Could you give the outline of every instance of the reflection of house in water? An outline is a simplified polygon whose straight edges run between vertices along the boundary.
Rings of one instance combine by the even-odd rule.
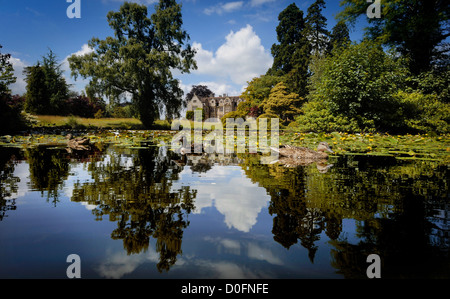
[[[447,251],[450,249],[450,204],[442,204],[442,205],[434,209],[435,214],[431,217],[428,217],[428,219],[433,225],[429,238],[431,244],[442,249],[442,250]]]
[[[235,155],[231,154],[227,155],[223,154],[212,154],[198,155],[192,154],[194,155],[184,155],[181,160],[174,161],[179,167],[190,166],[193,172],[205,173],[211,169],[214,165],[223,166],[237,166],[243,161]]]
[[[226,114],[230,112],[236,111],[238,104],[244,101],[243,99],[237,96],[229,96],[225,94],[218,97],[207,97],[203,98],[196,95],[188,102],[187,107],[187,111],[194,111],[197,109],[203,109],[205,113],[205,118],[222,118]]]

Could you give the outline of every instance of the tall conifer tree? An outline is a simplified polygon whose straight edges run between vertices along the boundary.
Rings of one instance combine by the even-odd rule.
[[[311,46],[313,54],[317,55],[325,53],[328,46],[330,32],[326,29],[327,23],[327,19],[323,16],[322,11],[325,7],[325,0],[316,0],[308,9],[306,20],[306,30]]]
[[[279,24],[276,29],[277,37],[279,44],[272,45],[272,54],[274,58],[274,62],[272,67],[267,74],[274,76],[285,76],[286,83],[291,91],[303,96],[307,94],[306,90],[308,77],[308,68],[310,56],[310,44],[306,36],[305,27],[305,23],[302,11],[293,3],[280,13],[279,18]]]

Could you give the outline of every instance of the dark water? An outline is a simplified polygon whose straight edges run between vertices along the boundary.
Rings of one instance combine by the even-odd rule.
[[[66,149],[44,147],[29,149],[0,148],[0,278],[66,278],[67,256],[75,253],[81,258],[81,278],[367,278],[366,271],[370,264],[366,260],[371,253],[381,257],[381,278],[450,278],[450,232],[449,165],[430,161],[399,160],[392,157],[360,156],[330,157],[331,168],[313,164],[289,168],[278,164],[263,165],[258,155],[190,157],[185,160],[166,148],[130,149],[110,146],[89,151],[67,153]]]

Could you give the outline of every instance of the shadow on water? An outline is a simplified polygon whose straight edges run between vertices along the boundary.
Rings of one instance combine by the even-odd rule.
[[[104,146],[94,147],[89,151],[68,153],[64,148],[41,147],[22,150],[7,148],[0,148],[0,221],[11,215],[17,207],[14,196],[17,192],[18,178],[13,175],[17,162],[25,160],[29,167],[29,189],[41,192],[42,196],[57,207],[62,187],[70,174],[72,165],[79,163],[85,164],[91,179],[84,182],[78,181],[74,183],[71,201],[89,204],[96,207],[91,211],[97,221],[106,220],[116,223],[117,227],[110,233],[113,240],[122,240],[124,249],[128,255],[147,252],[151,237],[156,241],[156,251],[160,257],[156,267],[160,272],[169,271],[182,251],[183,231],[191,225],[188,217],[195,209],[195,201],[198,190],[194,190],[188,185],[177,190],[172,187],[179,179],[180,172],[187,168],[194,173],[207,173],[216,166],[239,166],[254,185],[265,188],[270,198],[268,212],[273,220],[272,230],[273,240],[288,250],[297,243],[308,251],[309,262],[315,263],[320,239],[326,236],[330,250],[330,262],[338,274],[346,278],[365,278],[368,254],[382,255],[383,278],[450,277],[449,170],[448,165],[433,161],[398,160],[393,157],[348,155],[331,158],[332,167],[322,168],[315,164],[304,166],[290,167],[280,164],[261,165],[259,155],[236,155],[180,156],[164,147],[149,146],[146,150]],[[344,224],[347,219],[356,222],[356,239],[350,240]]]

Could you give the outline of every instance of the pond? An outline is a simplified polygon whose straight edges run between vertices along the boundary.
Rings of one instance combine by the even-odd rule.
[[[26,148],[0,147],[0,278],[66,278],[67,257],[73,253],[80,257],[82,278],[233,278],[367,278],[368,256],[375,253],[381,258],[381,274],[383,278],[450,278],[450,233],[449,164],[436,161],[398,159],[389,156],[347,155],[331,156],[327,166],[313,164],[293,167],[278,164],[262,164],[258,154],[196,155],[182,157],[164,145],[135,148],[104,144],[84,151],[70,151],[60,146],[41,146]]]

